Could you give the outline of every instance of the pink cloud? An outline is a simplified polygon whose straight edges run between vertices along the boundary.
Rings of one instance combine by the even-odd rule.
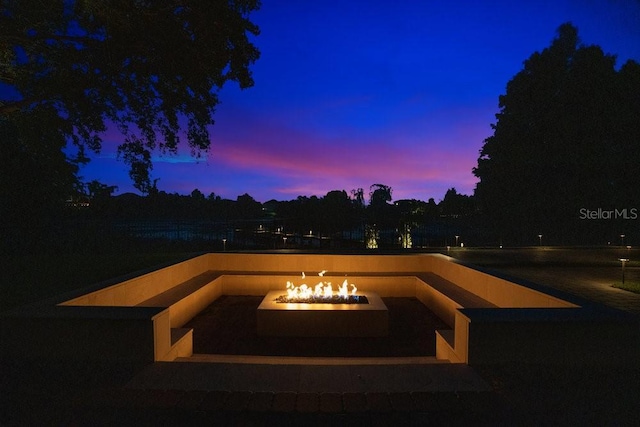
[[[460,193],[471,194],[476,181],[471,172],[476,163],[479,148],[490,131],[488,123],[478,117],[478,111],[443,111],[412,118],[404,123],[385,123],[376,134],[371,129],[347,128],[333,128],[326,132],[308,130],[297,121],[301,116],[291,112],[290,116],[280,111],[269,114],[257,115],[231,109],[219,115],[211,131],[212,141],[209,154],[197,161],[190,157],[188,149],[182,149],[177,157],[154,157],[153,178],[159,178],[159,189],[188,195],[195,187],[206,194],[212,192],[230,199],[247,192],[261,202],[273,198],[281,200],[293,199],[299,196],[324,195],[329,191],[363,188],[367,194],[370,184],[381,183],[392,187],[394,200],[411,198],[440,200],[448,188],[455,187]],[[117,146],[123,137],[115,130],[111,130],[104,135],[103,159],[114,159]],[[125,165],[114,162],[121,170],[118,178],[122,187],[129,188]],[[354,99],[342,101],[356,103],[367,100]]]
[[[287,184],[277,188],[277,192],[294,197],[298,195],[325,195],[329,190],[365,187],[374,183],[383,183],[396,188],[394,195],[416,198],[416,189],[428,187],[426,183],[437,183],[441,186],[457,187],[460,192],[470,193],[476,181],[470,172],[476,161],[478,148],[469,150],[467,140],[483,141],[484,135],[480,135],[484,130],[472,127],[462,128],[449,137],[453,140],[446,140],[441,136],[436,139],[416,141],[415,137],[399,135],[381,135],[373,139],[363,137],[335,138],[306,133],[271,123],[265,125],[249,123],[240,133],[220,135],[213,145],[210,161],[247,171],[259,171],[264,174],[281,177]],[[439,193],[428,197],[442,197]],[[344,185],[348,183],[353,185],[349,188]]]

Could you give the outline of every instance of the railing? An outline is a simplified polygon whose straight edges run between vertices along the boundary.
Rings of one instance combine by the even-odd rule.
[[[224,221],[208,220],[143,220],[74,218],[49,225],[34,224],[26,233],[22,230],[0,227],[0,233],[4,247],[14,250],[22,245],[27,252],[32,245],[40,245],[53,251],[83,249],[87,244],[105,248],[112,239],[117,244],[118,239],[132,239],[141,243],[163,241],[191,245],[204,245],[207,250],[262,249],[365,249],[365,224],[350,229],[332,233],[311,230],[303,233],[289,231],[285,222],[269,219]],[[415,226],[411,230],[412,248],[442,247],[447,239],[443,235],[448,231],[436,224]],[[401,233],[395,227],[379,230],[378,249],[403,249]]]

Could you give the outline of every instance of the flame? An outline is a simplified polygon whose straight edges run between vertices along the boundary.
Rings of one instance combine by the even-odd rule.
[[[332,283],[328,281],[320,281],[313,287],[308,286],[305,282],[297,286],[292,281],[287,281],[286,285],[288,301],[289,300],[293,302],[311,299],[321,299],[330,300],[336,295],[345,299],[349,297],[349,295],[356,295],[357,287],[353,284],[349,284],[346,278],[340,287],[339,287],[337,292],[333,292]],[[323,270],[317,274],[320,277],[324,277],[327,271]],[[306,276],[304,272],[302,272],[302,280],[305,280]],[[351,290],[349,293],[349,286],[351,286]]]

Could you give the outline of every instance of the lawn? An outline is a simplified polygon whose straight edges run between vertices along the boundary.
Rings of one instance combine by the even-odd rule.
[[[613,287],[626,290],[632,292],[639,294],[640,294],[640,282],[636,281],[625,281],[624,283],[621,282],[617,282],[612,285]]]

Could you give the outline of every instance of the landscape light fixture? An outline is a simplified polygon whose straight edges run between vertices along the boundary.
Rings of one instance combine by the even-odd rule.
[[[621,242],[621,246],[624,246],[624,242],[625,234],[620,234]]]
[[[538,234],[539,242],[539,246],[541,246],[542,236],[542,234]]]
[[[625,267],[626,263],[630,260],[627,258],[619,258],[619,262],[620,260],[622,264],[622,284],[626,283],[625,282]]]
[[[226,251],[226,245],[227,239],[225,238],[222,239],[223,243],[223,251]]]

